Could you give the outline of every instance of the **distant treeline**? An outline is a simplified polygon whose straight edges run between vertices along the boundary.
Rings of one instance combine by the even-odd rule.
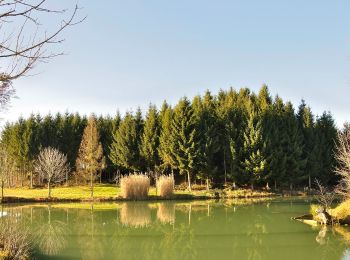
[[[295,112],[291,102],[285,102],[279,97],[272,98],[267,87],[263,86],[257,95],[245,87],[237,91],[231,88],[227,91],[222,90],[215,96],[208,91],[202,96],[195,96],[192,101],[184,97],[173,107],[165,101],[159,111],[154,105],[150,105],[146,115],[142,115],[140,108],[133,112],[128,112],[122,117],[118,112],[114,117],[106,116],[95,117],[107,166],[103,171],[103,179],[107,180],[118,171],[122,173],[142,171],[174,174],[177,179],[185,177],[193,181],[209,180],[215,184],[221,184],[227,181],[239,185],[273,186],[282,187],[307,186],[318,178],[322,183],[330,185],[337,181],[333,171],[335,160],[333,152],[336,143],[337,131],[332,115],[327,112],[316,118],[303,100]],[[32,115],[27,119],[19,118],[17,122],[7,123],[1,135],[1,142],[21,172],[28,172],[41,149],[50,146],[58,149],[67,155],[69,163],[74,170],[82,136],[87,123],[87,118],[78,114],[66,113],[46,116]]]

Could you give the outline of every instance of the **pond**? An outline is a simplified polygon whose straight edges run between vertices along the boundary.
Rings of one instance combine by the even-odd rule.
[[[224,201],[208,201],[146,202],[101,203],[89,204],[44,204],[0,206],[0,221],[11,218],[28,228],[32,237],[36,259],[224,259],[350,259],[350,229],[344,228],[337,230],[330,228],[312,227],[296,221],[291,220],[291,217],[307,213],[311,202],[306,199],[276,199],[262,202],[246,200]]]

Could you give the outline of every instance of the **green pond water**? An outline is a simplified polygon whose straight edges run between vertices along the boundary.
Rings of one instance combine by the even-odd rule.
[[[131,202],[103,204],[78,204],[22,205],[0,206],[0,222],[10,218],[29,228],[34,247],[35,259],[184,259],[328,259],[350,259],[350,229],[344,227],[339,229],[331,228],[312,227],[296,221],[291,220],[291,217],[307,213],[311,202],[307,200],[277,199],[263,202],[238,200],[234,201],[156,202]]]

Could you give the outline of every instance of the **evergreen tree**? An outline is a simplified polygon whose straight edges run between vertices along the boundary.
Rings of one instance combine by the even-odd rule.
[[[79,150],[78,157],[76,161],[76,168],[79,174],[85,178],[85,179],[90,180],[91,196],[93,198],[93,184],[96,178],[97,173],[102,167],[103,151],[97,127],[96,119],[94,116],[90,116],[86,127],[84,131],[82,139]]]
[[[248,126],[245,132],[244,137],[244,143],[245,159],[243,162],[244,172],[248,181],[250,182],[253,188],[254,184],[257,183],[264,178],[264,174],[266,170],[266,159],[264,156],[264,150],[265,146],[264,142],[262,138],[262,129],[261,122],[254,111],[252,109],[248,123]]]
[[[137,152],[136,154],[137,156],[137,163],[136,167],[140,170],[145,170],[145,165],[146,163],[143,159],[141,155],[141,148],[142,138],[143,134],[144,122],[141,109],[138,107],[135,114],[136,133]]]
[[[113,135],[113,141],[110,148],[110,153],[109,157],[113,164],[117,167],[130,171],[130,170],[137,171],[141,170],[139,167],[139,146],[138,142],[139,140],[136,121],[132,114],[128,112],[124,117],[120,124],[119,128]]]
[[[209,189],[209,179],[213,177],[218,171],[218,167],[216,163],[216,157],[219,151],[220,147],[219,139],[217,133],[217,121],[214,98],[208,90],[206,92],[202,100],[199,96],[191,103],[194,109],[194,113],[197,121],[197,131],[199,138],[199,171],[201,178],[205,178],[207,181],[207,189]]]
[[[333,171],[336,165],[335,154],[334,156],[335,147],[337,139],[337,130],[335,126],[335,123],[330,113],[324,112],[321,117],[317,118],[315,126],[315,132],[318,139],[317,142],[319,154],[317,162],[318,162],[318,166],[319,164],[317,178],[324,184],[335,185],[337,181],[337,178],[334,178]]]
[[[277,184],[281,185],[284,179],[286,174],[287,152],[286,150],[288,145],[288,133],[286,127],[286,115],[285,106],[282,99],[277,96],[274,101],[271,110],[267,116],[267,125],[269,126],[266,130],[266,136],[268,136],[266,143],[266,154],[268,168],[267,170],[267,174],[265,178],[266,181],[274,184],[275,189],[277,189]]]
[[[296,118],[292,104],[289,101],[286,105],[286,117],[285,121],[286,125],[286,131],[288,139],[288,145],[286,146],[286,150],[285,154],[287,155],[286,164],[286,176],[285,180],[289,183],[291,189],[293,189],[293,186],[298,184],[305,179],[305,173],[304,169],[307,162],[304,154],[303,153],[304,150],[303,135],[298,124],[298,118]]]
[[[192,106],[187,98],[182,98],[175,107],[173,116],[172,127],[171,139],[173,143],[171,147],[172,149],[172,153],[175,158],[175,167],[179,170],[180,174],[187,174],[188,186],[189,190],[191,190],[191,179],[195,170],[196,172],[197,161],[199,157],[199,146],[197,133],[196,128],[196,119],[193,110]]]
[[[175,159],[172,153],[172,145],[174,145],[174,143],[171,139],[172,135],[172,120],[173,112],[170,106],[164,101],[161,109],[159,117],[160,119],[160,127],[159,146],[158,151],[161,161],[161,168],[164,170],[170,168],[172,169],[172,173],[173,173],[173,169],[176,168],[175,161]]]
[[[319,150],[318,150],[316,137],[314,129],[315,125],[314,116],[311,111],[310,107],[307,106],[303,99],[298,109],[297,118],[299,124],[299,128],[302,134],[303,138],[303,158],[306,159],[305,167],[303,169],[303,176],[300,176],[299,181],[304,183],[308,182],[310,189],[312,183],[315,179],[318,173],[318,168],[319,166],[317,160]]]
[[[159,121],[159,117],[156,106],[150,105],[146,116],[141,143],[141,153],[143,160],[146,164],[148,170],[155,170],[156,166],[159,165],[159,157],[158,153],[159,141],[159,134],[160,130]]]

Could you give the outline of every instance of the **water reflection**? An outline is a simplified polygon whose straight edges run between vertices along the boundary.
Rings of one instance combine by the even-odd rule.
[[[326,243],[326,236],[328,229],[328,227],[327,226],[323,226],[316,237],[316,242],[320,244],[321,245],[327,244]]]
[[[162,203],[159,203],[157,213],[157,218],[161,223],[166,224],[174,224],[175,220],[175,204],[173,203],[166,202]]]
[[[315,229],[289,219],[297,213],[305,211],[309,206],[304,204],[276,203],[272,201],[251,203],[247,201],[233,201],[217,202],[213,201],[177,202],[165,201],[167,202],[129,202],[109,204],[66,204],[36,205],[4,208],[3,212],[9,212],[4,218],[10,217],[27,224],[31,230],[35,242],[36,259],[49,259],[53,256],[61,258],[90,259],[204,259],[219,259],[223,258],[246,259],[344,259],[350,240],[350,229],[340,227]],[[293,255],[286,255],[285,250],[293,250]]]
[[[148,226],[151,222],[151,211],[148,205],[144,203],[140,202],[129,202],[123,204],[121,209],[120,212],[120,219],[121,223],[127,227],[131,227],[140,228]]]
[[[51,206],[47,206],[47,222],[42,223],[38,228],[36,235],[36,242],[42,253],[49,255],[56,255],[65,248],[67,243],[66,238],[67,228],[67,224],[62,221],[58,220],[52,220],[51,211],[52,211]],[[31,214],[31,218],[33,217]]]

